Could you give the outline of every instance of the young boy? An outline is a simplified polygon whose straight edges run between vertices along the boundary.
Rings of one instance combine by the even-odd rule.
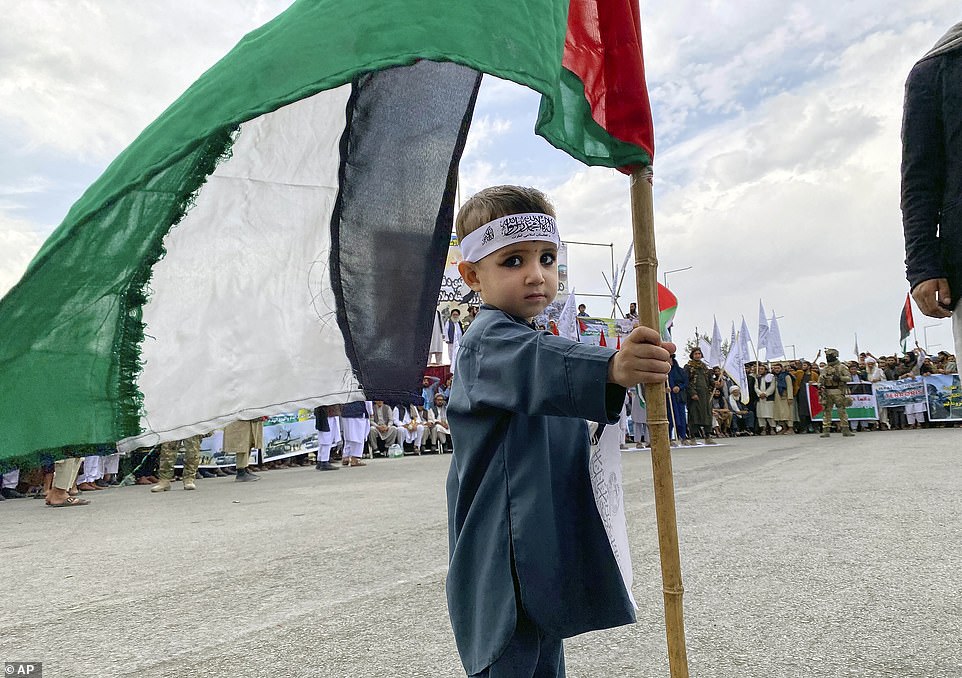
[[[461,659],[469,676],[512,678],[564,676],[563,637],[634,622],[634,612],[595,503],[589,476],[589,441],[585,419],[605,424],[617,423],[628,386],[666,381],[673,346],[661,343],[657,332],[637,327],[623,342],[621,351],[572,342],[534,328],[530,321],[555,299],[558,287],[557,252],[560,241],[552,207],[542,192],[529,188],[499,185],[477,193],[462,208],[455,222],[464,260],[458,267],[463,279],[485,302],[463,339],[448,409],[455,451],[447,482],[450,553],[447,593],[450,616]]]

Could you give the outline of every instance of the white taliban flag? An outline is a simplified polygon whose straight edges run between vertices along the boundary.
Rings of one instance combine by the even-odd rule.
[[[559,315],[557,324],[559,336],[574,341],[579,341],[579,335],[576,311],[576,302],[574,289],[571,290]]]
[[[720,331],[717,322],[717,318],[713,317],[714,323],[710,351],[710,356],[706,356],[708,359],[708,364],[712,367],[719,367],[723,365],[722,342]]]
[[[744,366],[750,360],[748,352],[748,347],[747,342],[740,336],[736,335],[734,323],[732,323],[730,348],[723,369],[737,384],[740,388],[742,401],[747,402],[749,396],[748,389],[749,388],[748,379]]]
[[[763,305],[760,299],[759,306],[758,333],[756,347],[759,354],[767,347],[768,335],[770,330]],[[770,357],[767,353],[766,358]]]
[[[785,357],[785,351],[780,334],[780,331],[774,311],[773,311],[769,327],[769,332],[767,340],[767,351],[766,355],[767,359],[781,358]]]
[[[625,585],[626,591],[634,608],[639,609],[632,594],[633,574],[628,539],[623,487],[622,483],[621,444],[626,415],[623,408],[621,425],[605,425],[598,436],[598,423],[588,422],[591,439],[591,449],[589,461],[589,469],[596,505]]]
[[[743,316],[742,318],[742,322],[738,337],[739,350],[741,351],[745,362],[749,362],[751,359],[751,352],[748,345],[752,342],[747,324]],[[748,398],[747,391],[743,393],[743,398]],[[748,402],[746,399],[742,402]],[[755,357],[757,360],[757,352]]]
[[[702,354],[703,360],[708,361],[713,349],[709,340],[700,336],[696,331],[696,335],[698,342],[698,347]]]

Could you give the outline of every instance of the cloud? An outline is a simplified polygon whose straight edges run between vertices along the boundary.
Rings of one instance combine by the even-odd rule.
[[[496,138],[505,134],[512,129],[512,121],[508,118],[489,115],[476,115],[471,124],[465,146],[464,155],[468,156],[479,153],[493,143]]]
[[[50,182],[44,177],[37,175],[31,175],[22,178],[18,181],[11,184],[0,184],[0,198],[5,198],[22,195],[41,193],[50,188]]]
[[[0,120],[17,128],[25,148],[53,148],[78,158],[111,159],[195,80],[244,35],[289,5],[288,1],[260,2],[245,0],[196,3],[185,0],[172,0],[163,3],[79,2],[72,0],[26,0],[6,6],[0,33]],[[162,41],[165,49],[153,50],[147,59],[143,51]]]
[[[0,252],[4,252],[4,256],[0,258],[0,297],[6,294],[8,290],[15,285],[42,244],[45,237],[35,231],[32,224],[26,221],[9,216],[0,208]]]

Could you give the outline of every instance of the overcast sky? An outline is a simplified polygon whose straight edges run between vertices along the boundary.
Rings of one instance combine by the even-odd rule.
[[[820,346],[833,345],[850,355],[857,335],[860,348],[879,354],[897,349],[899,312],[906,290],[899,206],[900,121],[904,79],[912,65],[961,15],[957,3],[944,0],[777,3],[743,0],[660,3],[641,0],[645,57],[655,124],[655,218],[661,270],[692,268],[668,275],[668,283],[679,299],[675,338],[707,330],[716,316],[724,337],[743,314],[755,336],[759,299],[777,313],[789,355],[812,357]],[[0,295],[15,283],[36,251],[81,193],[139,132],[243,36],[290,5],[286,0],[165,0],[149,4],[121,0],[0,0],[0,291]],[[611,278],[610,250],[619,268],[631,239],[627,179],[613,170],[583,167],[532,134],[539,98],[521,87],[486,77],[462,167],[464,196],[493,183],[521,183],[542,187],[557,204],[563,239],[611,244],[613,248],[572,246],[569,259],[570,280],[579,293],[607,293],[603,272]],[[935,351],[952,347],[950,324],[917,315],[918,340]],[[610,302],[585,297],[592,314],[608,315]],[[623,307],[633,298],[634,279],[630,274],[622,289]]]

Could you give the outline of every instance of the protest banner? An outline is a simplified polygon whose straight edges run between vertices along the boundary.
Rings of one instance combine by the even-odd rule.
[[[913,377],[892,381],[881,381],[875,383],[875,391],[877,403],[880,408],[900,407],[906,405],[924,402],[925,396],[925,389],[921,377]]]
[[[959,374],[947,374],[945,375],[929,375],[923,378],[928,406],[929,421],[962,421],[962,387]]]
[[[260,463],[268,462],[299,455],[318,449],[318,440],[313,411],[306,409],[300,409],[296,412],[270,416],[264,423],[263,437],[264,447]]]
[[[199,468],[205,468],[210,469],[218,467],[229,466],[235,465],[236,461],[234,454],[225,454],[223,450],[223,430],[218,429],[214,431],[208,436],[202,438],[200,448],[201,455]],[[179,469],[183,468],[184,464],[184,455],[183,446],[178,451],[174,466]]]
[[[467,303],[468,298],[472,291],[463,281],[458,270],[458,265],[463,259],[456,234],[452,233],[450,237],[450,241],[438,299],[438,304],[456,304]]]
[[[618,319],[582,316],[577,318],[579,324],[580,342],[599,346],[603,334],[608,348],[616,348],[616,338],[628,336],[637,322],[631,319],[618,318]]]
[[[849,421],[878,420],[878,408],[872,383],[866,382],[848,383],[849,395],[853,403],[846,408]],[[809,406],[812,420],[823,418],[823,408],[818,396],[817,384],[809,383],[808,388]],[[837,407],[832,414],[832,421],[838,421],[839,417]]]

